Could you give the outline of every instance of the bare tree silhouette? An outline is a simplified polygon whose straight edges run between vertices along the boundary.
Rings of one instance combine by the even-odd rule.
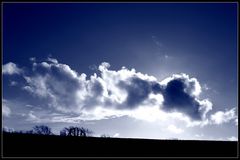
[[[33,128],[33,132],[34,134],[45,135],[50,135],[54,134],[51,132],[51,128],[45,125],[40,125],[38,126],[34,126]]]
[[[66,130],[69,128],[65,128],[60,131],[60,136],[67,136],[68,131]]]
[[[79,136],[83,137],[90,136],[93,132],[90,130],[86,128],[73,126],[69,126],[71,127],[66,127],[60,131],[60,135],[63,136]]]
[[[80,136],[85,136],[83,137],[90,136],[92,136],[90,135],[94,132],[86,128],[81,127],[80,130]]]

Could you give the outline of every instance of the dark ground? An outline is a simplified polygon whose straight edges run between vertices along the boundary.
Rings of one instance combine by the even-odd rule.
[[[115,157],[180,157],[184,156],[185,157],[237,157],[237,142],[223,141],[205,141],[171,140],[156,140],[138,139],[108,138],[86,137],[72,137],[50,136],[31,135],[21,134],[17,134],[9,133],[3,135],[3,151],[2,156],[5,157],[54,157]]]

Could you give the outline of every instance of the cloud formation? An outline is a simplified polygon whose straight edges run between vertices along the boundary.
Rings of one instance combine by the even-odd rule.
[[[200,100],[199,101],[198,97],[201,92],[201,87],[199,83],[196,78],[189,78],[189,76],[185,74],[180,74],[182,75],[174,75],[171,77],[166,79],[162,81],[163,86],[162,93],[164,98],[163,109],[167,111],[174,111],[176,110],[184,113],[188,115],[193,119],[200,120],[205,117],[207,112],[212,109],[212,104],[208,99]]]
[[[26,115],[23,115],[27,117],[26,121],[28,121],[36,123],[41,123],[42,122],[41,119],[38,118],[34,113],[34,111],[28,111],[30,112]]]
[[[8,105],[7,101],[4,99],[3,98],[2,107],[2,115],[5,117],[9,117],[11,114],[11,110]]]
[[[10,84],[8,85],[12,86],[16,86],[18,83],[15,81],[10,81]]]
[[[213,114],[212,114],[210,118],[213,124],[217,124],[218,125],[223,123],[227,123],[233,120],[233,122],[234,120],[236,124],[237,122],[236,108],[232,108],[232,109],[224,111],[219,111]]]
[[[3,74],[10,75],[16,74],[20,74],[24,71],[22,69],[18,68],[18,66],[14,63],[10,62],[8,63],[3,65],[3,66],[2,70]]]
[[[185,131],[180,128],[178,128],[174,125],[169,125],[167,129],[171,132],[175,133],[176,134],[180,134],[184,132]]]
[[[47,58],[46,61],[40,62],[31,59],[32,65],[32,73],[24,74],[25,84],[22,89],[28,92],[32,95],[38,98],[43,99],[49,109],[62,114],[73,114],[71,117],[67,116],[56,116],[50,120],[55,122],[66,121],[96,120],[112,117],[129,116],[138,119],[150,121],[165,121],[170,119],[184,121],[190,126],[203,125],[210,124],[210,122],[221,123],[221,112],[211,117],[211,121],[206,119],[206,115],[212,108],[212,103],[207,99],[200,100],[199,96],[202,91],[200,84],[196,78],[192,78],[186,74],[175,74],[160,81],[156,77],[138,72],[134,69],[128,69],[124,67],[118,70],[110,70],[110,63],[104,62],[98,66],[98,72],[88,77],[84,72],[80,74],[76,71],[72,69],[68,65],[60,63],[55,58]],[[29,117],[34,118],[33,113],[29,113]],[[174,127],[169,128],[173,130]],[[41,119],[37,117],[39,121]]]

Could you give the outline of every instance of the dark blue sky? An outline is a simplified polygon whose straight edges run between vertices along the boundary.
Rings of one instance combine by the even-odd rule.
[[[185,73],[193,77],[196,77],[202,86],[208,86],[209,90],[205,89],[201,97],[210,99],[214,106],[212,111],[223,110],[229,108],[237,107],[237,3],[100,3],[4,3],[3,8],[3,64],[10,62],[16,63],[19,66],[23,66],[27,68],[31,68],[30,57],[36,57],[38,61],[43,61],[50,55],[61,63],[66,64],[79,73],[86,73],[88,76],[96,71],[91,70],[90,66],[97,66],[104,61],[110,63],[112,70],[117,70],[124,66],[130,69],[133,68],[142,73],[152,75],[161,80],[176,73]],[[14,97],[25,97],[28,95],[20,94],[21,90],[14,88],[8,86],[7,76],[5,81],[3,94],[5,99],[10,99]]]

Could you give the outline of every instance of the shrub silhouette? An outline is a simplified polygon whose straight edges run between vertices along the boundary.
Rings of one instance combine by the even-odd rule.
[[[104,138],[112,138],[110,136],[106,134],[103,134],[99,137]]]
[[[86,128],[73,126],[69,126],[71,127],[66,127],[60,131],[60,135],[63,136],[78,136],[85,137],[90,136],[93,132],[90,130]]]
[[[34,130],[29,130],[24,133],[28,134],[34,134]]]
[[[7,132],[10,133],[14,133],[15,132],[14,129],[5,127],[3,127],[2,130],[5,134]]]
[[[14,131],[10,133],[24,134],[27,133],[28,134],[27,130],[26,132],[22,130],[18,130],[20,131]]]

